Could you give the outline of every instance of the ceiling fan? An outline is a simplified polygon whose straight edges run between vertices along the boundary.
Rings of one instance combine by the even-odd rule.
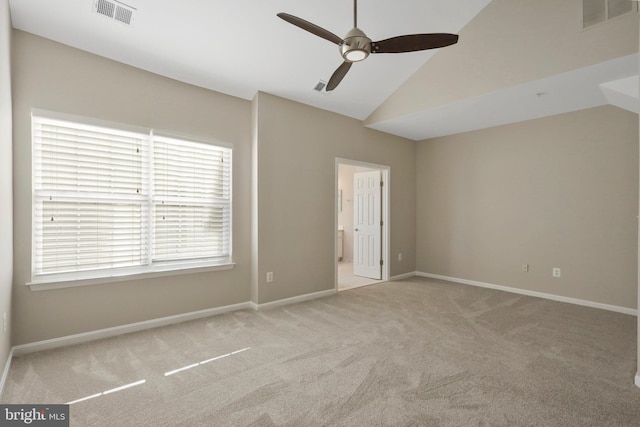
[[[287,13],[277,13],[278,17],[315,35],[325,39],[338,45],[344,61],[336,70],[331,77],[326,87],[327,92],[335,89],[345,76],[354,62],[364,61],[370,54],[385,53],[398,53],[418,51],[445,47],[457,43],[459,35],[444,33],[416,34],[404,35],[374,42],[362,31],[357,26],[357,0],[354,0],[354,28],[348,32],[344,39],[341,38],[327,30],[312,23]]]

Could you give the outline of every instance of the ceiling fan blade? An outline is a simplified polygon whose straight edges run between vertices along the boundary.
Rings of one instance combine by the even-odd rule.
[[[335,89],[339,84],[345,76],[351,67],[353,63],[345,61],[336,70],[331,77],[326,87],[326,91],[331,91]]]
[[[445,33],[434,33],[430,34],[416,34],[399,36],[372,43],[372,53],[397,53],[418,51],[445,47],[457,43],[458,39],[458,35]]]
[[[286,13],[278,13],[277,16],[286,21],[315,35],[323,38],[338,45],[342,44],[343,40],[339,37],[331,32],[320,27],[303,19],[297,17]]]

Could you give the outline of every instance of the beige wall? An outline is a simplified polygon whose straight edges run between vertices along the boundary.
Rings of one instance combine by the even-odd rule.
[[[600,107],[593,109],[420,142],[417,151],[417,271],[519,288],[635,309],[637,302],[638,115],[613,107]],[[552,278],[552,267],[562,268],[562,278]],[[520,272],[523,262],[531,265],[528,273]]]
[[[8,0],[0,0],[0,378],[9,353],[11,345],[11,330],[4,333],[2,316],[6,312],[8,317],[11,318],[11,306],[13,263],[13,221],[12,160],[12,104],[10,66],[11,25],[9,15]]]
[[[573,70],[638,52],[638,35],[637,14],[630,14],[582,31],[582,0],[492,0],[460,33],[459,44],[440,50],[375,111],[367,120],[368,125],[432,107],[473,97]]]
[[[250,245],[251,103],[168,79],[19,31],[13,31],[14,151],[15,232],[14,319],[14,345],[26,343],[177,314],[248,301],[250,297]],[[233,178],[234,182],[233,241],[235,268],[231,270],[45,291],[32,291],[24,284],[30,280],[31,234],[31,163],[30,111],[33,107],[159,129],[176,134],[205,140],[216,139],[234,144]]]
[[[262,93],[250,102],[180,83],[19,31],[13,31],[14,142],[15,240],[14,249],[16,256],[14,281],[15,345],[188,312],[249,301],[263,303],[334,288],[334,223],[335,157],[341,157],[390,166],[392,187],[391,246],[392,253],[403,252],[404,262],[391,262],[391,274],[415,271],[415,143],[365,128],[361,122]],[[31,228],[30,111],[33,107],[147,127],[201,139],[216,139],[234,143],[234,259],[236,265],[233,270],[43,291],[32,291],[24,284],[30,280]],[[275,272],[274,284],[265,285],[266,271]]]
[[[364,128],[360,121],[306,106],[264,93],[258,93],[258,133],[257,150],[258,162],[257,191],[259,216],[257,233],[259,258],[256,274],[257,280],[258,302],[264,303],[298,295],[334,289],[335,193],[335,159],[342,158],[390,166],[391,196],[391,276],[413,271],[415,266],[415,142]],[[274,283],[266,283],[266,272],[274,272]],[[404,261],[397,262],[397,252],[403,252]]]

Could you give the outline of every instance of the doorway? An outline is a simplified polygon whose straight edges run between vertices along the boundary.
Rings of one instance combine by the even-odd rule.
[[[390,167],[347,159],[337,158],[336,163],[335,243],[335,274],[336,290],[341,291],[386,281],[389,277],[389,268],[387,260],[389,259],[389,177]]]

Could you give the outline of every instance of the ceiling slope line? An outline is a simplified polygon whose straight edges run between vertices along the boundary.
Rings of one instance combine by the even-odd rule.
[[[604,62],[493,92],[411,113],[388,120],[366,125],[366,127],[417,141],[508,124],[586,109],[609,104],[618,106],[608,99],[615,100],[618,104],[627,105],[630,100],[620,101],[620,97],[628,97],[620,93],[620,85],[625,88],[631,83],[625,82],[627,78],[637,77],[639,54],[632,54]],[[621,79],[623,83],[614,83]],[[606,90],[610,98],[605,95]]]

